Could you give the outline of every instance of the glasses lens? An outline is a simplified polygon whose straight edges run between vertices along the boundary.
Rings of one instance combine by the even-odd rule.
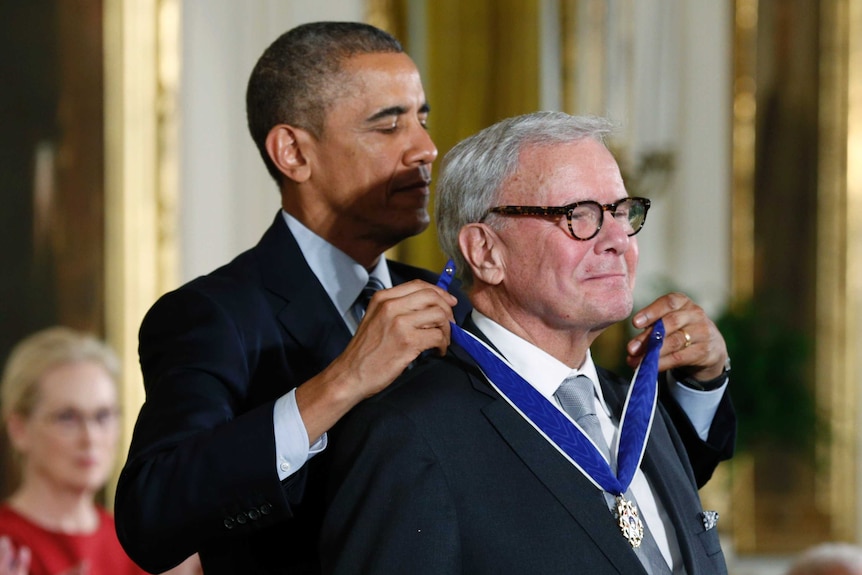
[[[646,208],[643,201],[638,199],[629,198],[619,204],[616,211],[615,215],[619,221],[627,225],[629,235],[633,235],[641,229],[645,220]]]
[[[572,209],[570,219],[571,231],[576,238],[584,240],[592,238],[598,231],[602,216],[602,208],[600,204],[590,201],[581,203]]]

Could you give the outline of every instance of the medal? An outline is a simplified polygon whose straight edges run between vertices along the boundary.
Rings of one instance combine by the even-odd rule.
[[[615,500],[614,514],[618,521],[619,526],[623,535],[629,542],[633,548],[639,548],[644,535],[644,527],[635,504],[627,499],[622,495],[618,495]]]

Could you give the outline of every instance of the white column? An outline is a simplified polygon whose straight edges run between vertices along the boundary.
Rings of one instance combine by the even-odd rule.
[[[317,0],[313,2],[296,2],[280,0],[183,0],[182,15],[181,150],[180,233],[181,282],[209,272],[256,243],[280,207],[280,197],[276,185],[267,172],[247,129],[245,117],[245,89],[253,66],[266,47],[282,33],[303,22],[322,20],[363,20],[364,0]]]

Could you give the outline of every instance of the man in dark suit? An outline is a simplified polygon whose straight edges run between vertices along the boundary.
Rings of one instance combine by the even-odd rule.
[[[628,196],[617,165],[604,143],[612,128],[605,120],[548,112],[507,119],[460,143],[446,156],[437,189],[438,234],[444,249],[455,261],[474,308],[462,331],[453,326],[453,343],[446,358],[427,358],[381,393],[359,405],[337,425],[330,450],[328,508],[322,530],[320,554],[326,573],[498,574],[727,573],[714,513],[701,509],[696,475],[667,410],[655,401],[659,389],[684,403],[689,392],[711,396],[710,412],[694,426],[706,452],[731,456],[736,425],[727,394],[727,354],[722,336],[701,308],[681,294],[670,294],[635,314],[635,324],[646,329],[628,347],[632,364],[644,358],[634,385],[592,363],[589,346],[605,328],[630,316],[638,255],[636,235],[645,221],[650,201]],[[659,350],[648,338],[664,339]]]
[[[116,493],[117,534],[131,558],[151,572],[166,570],[198,550],[207,575],[316,571],[314,530],[303,518],[315,519],[310,492],[317,484],[304,463],[327,446],[326,431],[354,405],[388,385],[425,349],[446,350],[456,298],[434,285],[431,273],[384,259],[385,250],[427,228],[430,166],[438,153],[426,130],[428,108],[417,69],[392,36],[368,25],[350,23],[314,23],[295,28],[276,40],[262,55],[250,77],[247,93],[248,123],[265,164],[280,187],[282,208],[258,245],[225,266],[162,297],[147,314],[140,329],[140,359],[147,393]],[[362,305],[354,306],[370,279],[384,290],[373,297],[363,318]]]

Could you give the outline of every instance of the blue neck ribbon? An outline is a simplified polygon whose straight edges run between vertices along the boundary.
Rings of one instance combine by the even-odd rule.
[[[617,472],[613,471],[606,459],[580,427],[526,381],[482,341],[453,323],[451,327],[452,340],[465,350],[477,363],[493,387],[546,438],[599,488],[618,496],[626,492],[643,457],[654,415],[658,392],[657,380],[659,356],[665,333],[662,320],[657,320],[647,341],[647,350],[635,373],[627,395],[621,419],[617,452]],[[454,262],[449,260],[436,285],[447,290],[455,272]]]

